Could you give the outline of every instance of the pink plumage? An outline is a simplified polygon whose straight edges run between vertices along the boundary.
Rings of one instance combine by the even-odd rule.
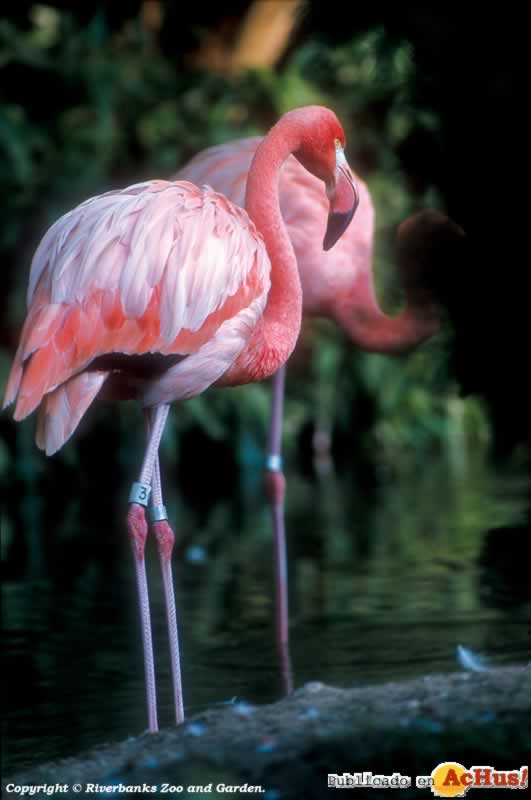
[[[183,355],[191,357],[173,368],[171,385],[163,388],[166,403],[194,394],[220,377],[239,354],[264,308],[270,283],[270,261],[263,241],[245,212],[212,190],[183,182],[152,181],[89,199],[54,223],[41,242],[33,259],[28,290],[28,315],[9,380],[5,404],[16,400],[15,419],[23,419],[41,403],[37,442],[50,455],[62,446],[111,371],[84,372],[97,358],[109,353]],[[204,354],[209,343],[237,330],[226,358],[216,364]],[[149,404],[160,402],[155,385],[139,382],[137,391],[140,398],[149,397]],[[201,361],[202,376],[195,369],[196,361]]]
[[[371,266],[374,214],[371,198],[366,185],[358,176],[354,176],[359,202],[354,220],[332,250],[324,253],[322,243],[327,221],[328,201],[323,183],[305,169],[293,156],[284,163],[280,174],[279,187],[280,208],[294,248],[302,283],[304,312],[308,314],[328,316],[339,296],[363,280]],[[231,142],[202,151],[181,168],[174,178],[212,186],[238,204],[243,203],[249,169],[261,138],[255,137]]]
[[[303,292],[304,315],[328,317],[338,323],[355,345],[366,351],[389,353],[399,352],[410,349],[439,330],[439,318],[435,308],[426,298],[419,304],[413,294],[406,293],[406,306],[402,313],[394,317],[387,316],[380,308],[375,290],[372,266],[374,226],[374,209],[367,185],[358,175],[353,175],[359,200],[355,219],[331,251],[323,252],[322,241],[327,218],[328,200],[323,183],[303,167],[293,156],[283,164],[279,181],[280,206],[296,256]],[[234,141],[202,151],[181,168],[175,177],[180,180],[189,180],[199,184],[208,184],[238,204],[243,202],[247,177],[254,154],[262,139],[255,137]],[[428,236],[432,228],[447,220],[441,215],[436,215],[425,230],[426,215],[437,212],[423,212],[412,217],[403,228],[410,240]]]

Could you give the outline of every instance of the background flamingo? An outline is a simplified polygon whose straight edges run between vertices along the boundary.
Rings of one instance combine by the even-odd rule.
[[[321,244],[326,221],[327,197],[322,185],[294,158],[288,158],[281,170],[279,187],[280,206],[296,256],[303,290],[304,315],[326,317],[335,321],[357,347],[368,352],[383,353],[400,353],[411,349],[438,331],[440,320],[436,304],[424,284],[434,238],[444,235],[462,236],[462,230],[437,211],[420,212],[404,221],[398,231],[399,263],[406,302],[401,314],[391,318],[381,310],[376,296],[372,268],[374,211],[368,187],[358,176],[354,176],[359,203],[354,222],[331,252],[324,252]],[[282,465],[281,436],[286,367],[282,365],[273,378],[272,412],[266,466],[268,491],[273,513],[277,599],[277,634],[286,688],[291,689],[288,648],[288,602],[284,510],[286,483]],[[178,171],[176,178],[210,185],[237,203],[242,203],[251,162],[261,139],[256,137],[231,142],[204,150]]]
[[[281,216],[278,200],[278,176],[282,163],[292,153],[326,184],[330,199],[330,221],[325,243],[330,247],[349,224],[355,207],[355,194],[343,154],[344,134],[335,114],[323,107],[308,107],[285,114],[259,146],[250,169],[245,203],[248,214],[214,191],[185,182],[150,181],[89,199],[57,221],[42,239],[33,260],[28,291],[28,314],[7,386],[5,405],[16,400],[15,419],[20,420],[38,408],[37,443],[49,456],[62,447],[102,388],[110,398],[138,398],[146,413],[147,442],[139,479],[131,487],[127,525],[134,552],[144,646],[149,728],[157,731],[155,678],[144,549],[147,535],[146,506],[156,538],[162,567],[169,632],[177,721],[184,719],[177,628],[171,564],[174,535],[168,523],[162,496],[158,451],[170,403],[197,395],[213,384],[227,386],[260,380],[275,373],[292,352],[301,326],[302,294],[294,253]]]

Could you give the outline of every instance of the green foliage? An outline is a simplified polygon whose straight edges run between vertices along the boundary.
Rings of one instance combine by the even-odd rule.
[[[169,176],[189,157],[206,146],[265,130],[284,110],[313,101],[327,103],[337,109],[349,134],[350,160],[369,182],[378,215],[375,267],[384,302],[397,304],[396,275],[389,229],[423,204],[439,205],[436,186],[423,198],[410,194],[396,149],[415,129],[437,130],[437,117],[412,103],[415,66],[409,44],[391,39],[382,28],[374,29],[333,50],[315,39],[303,45],[280,71],[255,71],[229,79],[202,72],[181,72],[135,18],[118,31],[111,31],[101,11],[84,28],[68,13],[43,5],[32,6],[30,29],[22,30],[6,20],[0,20],[0,65],[8,70],[23,70],[26,90],[21,99],[10,85],[0,113],[0,179],[8,200],[0,224],[0,248],[10,269],[7,285],[11,325],[20,325],[31,250],[46,227],[63,212],[88,195],[148,176]],[[488,437],[483,415],[458,398],[446,374],[444,345],[439,341],[424,347],[408,360],[355,354],[337,330],[322,325],[313,338],[313,368],[293,370],[289,383],[286,422],[288,451],[295,432],[316,413],[326,427],[339,420],[344,428],[352,427],[358,392],[363,390],[373,398],[378,418],[373,430],[358,432],[391,465],[417,464],[432,450],[446,451],[454,440],[466,449],[470,440],[484,445]],[[258,442],[265,439],[269,410],[268,387],[258,386],[231,392],[214,392],[183,405],[176,415],[175,432],[197,423],[214,438],[239,436],[247,429]],[[455,404],[461,404],[459,437],[452,433]],[[2,353],[2,379],[6,376],[7,358]],[[31,95],[32,83],[44,96]]]

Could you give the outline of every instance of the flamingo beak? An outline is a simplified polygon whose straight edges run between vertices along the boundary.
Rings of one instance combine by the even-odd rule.
[[[331,186],[327,186],[327,193],[330,205],[327,227],[323,243],[323,248],[326,252],[332,248],[347,229],[359,204],[359,198],[350,169],[343,152],[342,148],[338,147],[336,155],[336,177]]]

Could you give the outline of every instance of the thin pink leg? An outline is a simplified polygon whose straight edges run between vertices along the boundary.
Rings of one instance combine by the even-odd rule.
[[[131,489],[129,510],[127,516],[127,526],[132,545],[135,565],[143,644],[149,732],[158,732],[156,687],[149,600],[144,556],[147,533],[147,525],[145,511],[149,498],[153,468],[165,422],[168,414],[169,405],[157,406],[153,419],[153,426],[149,432],[145,455],[139,480]]]
[[[135,565],[143,645],[148,717],[148,728],[150,732],[158,732],[155,674],[149,600],[144,555],[144,549],[147,536],[147,526],[144,508],[136,503],[131,503],[127,516],[127,527],[132,542]]]
[[[273,516],[275,560],[276,618],[276,634],[281,673],[286,694],[292,693],[293,683],[289,645],[289,621],[287,564],[284,509],[286,482],[282,467],[281,446],[282,417],[285,380],[285,366],[273,376],[273,389],[272,412],[268,453],[266,463],[266,485]]]
[[[167,519],[166,509],[163,503],[159,461],[158,456],[155,461],[152,482],[152,505],[148,512],[152,519],[151,525],[155,534],[158,545],[164,590],[168,629],[176,719],[177,724],[181,724],[184,720],[184,714],[179,642],[171,560],[175,537]]]

